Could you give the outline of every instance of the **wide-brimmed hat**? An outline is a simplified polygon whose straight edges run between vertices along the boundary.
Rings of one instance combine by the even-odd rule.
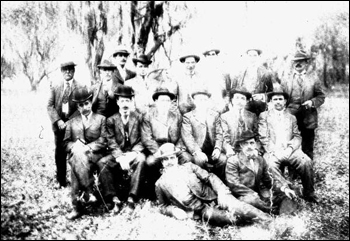
[[[157,156],[157,159],[161,159],[167,156],[174,155],[178,154],[180,151],[178,148],[177,149],[173,143],[166,143],[161,146],[160,146],[159,150],[159,154],[161,155]]]
[[[258,134],[253,132],[252,130],[248,129],[246,130],[244,130],[236,141],[237,143],[238,144],[245,141],[249,140],[256,137]]]
[[[114,65],[108,60],[103,60],[102,63],[97,66],[99,69],[109,69],[113,70],[118,68]]]
[[[112,55],[114,57],[119,53],[121,53],[129,55],[130,53],[126,47],[124,46],[118,46],[114,51]]]
[[[148,57],[147,55],[141,54],[139,57],[135,58],[132,59],[133,62],[136,66],[137,62],[139,62],[143,64],[148,65],[152,63],[152,62]]]
[[[191,95],[193,99],[195,95],[202,94],[207,95],[210,99],[211,95],[211,92],[210,94],[206,88],[201,88],[199,89],[194,90],[191,94]]]
[[[130,98],[134,96],[134,91],[132,87],[124,85],[119,85],[115,91],[114,94],[117,97],[125,97]]]
[[[155,92],[152,96],[152,98],[154,101],[161,95],[165,95],[169,96],[171,100],[175,99],[176,95],[175,97],[175,94],[171,93],[168,89],[163,87],[158,87],[160,88],[157,88]]]
[[[92,92],[88,87],[84,86],[85,87],[79,87],[74,90],[73,93],[72,101],[78,103],[83,102],[91,98],[92,98]]]
[[[183,63],[184,63],[186,58],[190,57],[194,57],[195,61],[198,62],[199,62],[200,58],[198,55],[192,54],[187,54],[189,55],[185,55],[179,58],[180,62]]]
[[[289,96],[283,89],[281,85],[276,85],[278,86],[275,86],[272,92],[267,93],[268,101],[270,101],[273,96],[276,95],[283,95],[286,100],[288,100]]]
[[[251,49],[247,49],[246,52],[247,53],[250,51],[256,51],[258,54],[259,56],[262,52],[262,50],[257,48],[249,48]]]
[[[234,95],[234,94],[238,93],[243,95],[246,96],[246,97],[248,101],[252,96],[253,95],[244,88],[236,88],[238,89],[234,89],[230,91],[230,99],[232,99]]]
[[[204,52],[203,53],[204,56],[207,56],[209,53],[214,51],[216,54],[217,56],[220,52],[220,50],[218,49],[211,49],[209,50],[208,50]]]
[[[304,52],[306,51],[300,50],[296,52],[293,59],[292,60],[292,61],[305,60],[303,59],[307,60],[312,58],[306,54],[308,53]]]
[[[72,61],[68,61],[70,62],[66,62],[62,63],[60,67],[63,68],[71,66],[73,67],[77,65]]]

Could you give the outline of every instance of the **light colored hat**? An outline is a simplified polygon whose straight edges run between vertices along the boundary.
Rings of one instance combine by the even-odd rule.
[[[210,94],[206,88],[199,88],[201,89],[197,89],[193,91],[191,95],[193,99],[194,97],[194,96],[198,94],[202,94],[207,95],[210,99],[211,95],[211,92]]]
[[[162,145],[159,149],[160,155],[156,158],[159,159],[164,158],[164,157],[176,154],[177,154],[181,151],[178,149],[177,149],[173,143],[166,143]]]
[[[306,52],[302,50],[298,50],[300,51],[297,51],[293,59],[292,60],[292,61],[305,60],[303,59],[307,60],[311,58],[312,57],[308,56]]]
[[[256,51],[258,54],[259,56],[262,52],[262,50],[261,49],[253,48],[249,48],[251,49],[247,49],[246,53],[248,53],[250,51]]]
[[[117,67],[111,63],[111,62],[107,60],[103,60],[102,63],[97,66],[99,69],[117,69]]]

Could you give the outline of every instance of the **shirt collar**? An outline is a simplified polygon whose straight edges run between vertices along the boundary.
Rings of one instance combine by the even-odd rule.
[[[92,115],[92,110],[88,116],[86,116],[82,114],[82,117],[84,121],[86,121],[90,120],[90,119]]]
[[[306,70],[305,70],[300,73],[298,71],[294,70],[294,75],[300,76],[304,77],[302,76],[305,76],[306,72]]]
[[[73,77],[71,80],[67,81],[64,82],[64,87],[66,88],[67,87],[67,83],[69,83],[70,88],[71,87],[73,82]]]

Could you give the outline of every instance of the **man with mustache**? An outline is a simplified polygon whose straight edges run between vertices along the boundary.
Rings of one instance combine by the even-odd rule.
[[[50,91],[50,95],[48,100],[47,109],[50,120],[52,124],[52,129],[54,133],[55,143],[55,153],[56,175],[57,182],[54,188],[59,188],[66,187],[67,183],[66,176],[67,166],[67,162],[66,160],[67,154],[64,148],[63,141],[65,133],[66,123],[69,119],[73,118],[77,114],[77,106],[72,100],[72,92],[77,88],[83,86],[74,79],[75,69],[76,64],[72,61],[61,63],[61,71],[63,78],[61,81],[51,87]]]
[[[283,89],[289,96],[287,104],[287,110],[297,118],[297,122],[302,138],[302,151],[308,155],[313,161],[313,155],[315,134],[315,130],[318,125],[318,116],[317,109],[325,102],[325,91],[315,72],[312,72],[309,68],[311,59],[305,51],[298,51],[293,58],[293,72],[282,80]]]
[[[75,90],[73,94],[73,100],[76,104],[80,114],[67,122],[67,126],[65,131],[64,144],[69,157],[68,161],[71,166],[71,175],[72,189],[71,193],[72,197],[73,211],[66,218],[70,220],[74,220],[84,214],[84,203],[93,203],[97,201],[96,197],[93,194],[93,186],[94,182],[93,173],[97,168],[97,162],[104,156],[107,145],[106,118],[103,116],[92,111],[92,92],[86,86]]]
[[[123,189],[127,189],[127,205],[129,209],[133,210],[140,196],[144,175],[144,169],[146,157],[143,152],[144,148],[141,142],[141,116],[137,111],[132,111],[134,92],[130,86],[121,85],[117,89],[115,93],[119,108],[119,112],[108,118],[106,123],[108,135],[108,144],[109,154],[100,160],[98,164],[100,172],[100,182],[102,185],[102,193],[109,209],[115,213],[119,212],[121,204],[119,198],[124,199]],[[126,187],[123,186],[125,183]]]
[[[113,63],[117,68],[114,72],[112,77],[113,81],[112,87],[114,91],[120,85],[124,85],[126,80],[136,77],[136,73],[130,70],[125,67],[128,57],[130,54],[128,50],[125,46],[118,46],[116,50],[114,52],[112,56],[112,61]]]
[[[318,203],[314,188],[314,173],[312,167],[312,161],[301,149],[301,142],[302,138],[298,127],[296,117],[288,112],[285,107],[289,95],[283,91],[279,86],[274,91],[268,94],[268,98],[271,102],[273,109],[261,113],[258,121],[259,139],[265,151],[264,157],[271,169],[272,174],[278,177],[278,176],[282,175],[281,170],[282,166],[289,166],[295,169],[301,178],[303,187],[303,195],[305,200],[311,202]]]

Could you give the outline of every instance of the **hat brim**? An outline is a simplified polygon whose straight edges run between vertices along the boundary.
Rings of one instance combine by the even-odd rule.
[[[129,56],[131,54],[126,50],[120,50],[115,52],[111,55],[114,57],[119,53],[126,54]]]
[[[252,135],[241,138],[238,138],[236,141],[237,144],[241,143],[246,141],[257,137],[258,135],[259,134],[256,133],[252,134]]]
[[[113,94],[117,97],[125,97],[130,98],[134,97],[134,94],[130,94],[118,93]]]
[[[157,92],[153,94],[152,97],[153,101],[154,101],[161,95],[165,95],[169,96],[171,100],[175,99],[176,95],[175,97],[175,94],[168,92]]]
[[[114,70],[118,68],[115,66],[111,66],[101,65],[96,66],[100,69],[107,69]]]
[[[304,60],[308,60],[312,58],[310,57],[295,57],[291,60],[293,61]]]
[[[232,92],[231,90],[230,96],[231,100],[232,98],[234,95],[234,94],[238,93],[243,95],[246,96],[247,100],[249,100],[252,96],[252,94],[248,92],[237,90],[233,90]]]
[[[69,63],[65,63],[61,64],[61,68],[64,68],[70,66],[75,67],[76,65],[76,64],[72,62],[67,62]]]
[[[159,160],[160,159],[164,159],[162,158],[172,155],[176,155],[181,151],[179,150],[174,150],[176,151],[166,152],[168,153],[164,153],[160,156],[156,158]]]
[[[73,98],[72,101],[76,103],[79,103],[84,102],[89,99],[92,98],[93,94],[92,96],[92,92],[89,96],[80,100],[77,100]]]
[[[210,52],[215,51],[216,54],[218,55],[220,52],[221,51],[217,49],[214,49],[206,51],[202,54],[205,56],[209,54]]]
[[[195,95],[201,94],[206,95],[210,98],[211,96],[211,94],[207,92],[203,91],[197,91],[199,92],[195,92],[191,94],[191,95],[193,99]]]
[[[197,63],[198,61],[199,63],[200,57],[196,55],[187,55],[185,56],[184,56],[179,59],[181,63],[184,63],[186,58],[190,57],[194,57]]]
[[[269,102],[273,96],[276,95],[283,95],[286,100],[288,100],[289,96],[287,93],[283,92],[271,92],[267,93],[267,95]]]
[[[255,51],[259,54],[257,55],[261,55],[262,51],[263,50],[257,49],[249,49],[245,52],[248,53],[250,51]]]
[[[137,63],[138,62],[139,62],[146,65],[149,65],[153,62],[151,60],[147,61],[146,61],[139,59],[133,58],[132,60],[135,66]]]

